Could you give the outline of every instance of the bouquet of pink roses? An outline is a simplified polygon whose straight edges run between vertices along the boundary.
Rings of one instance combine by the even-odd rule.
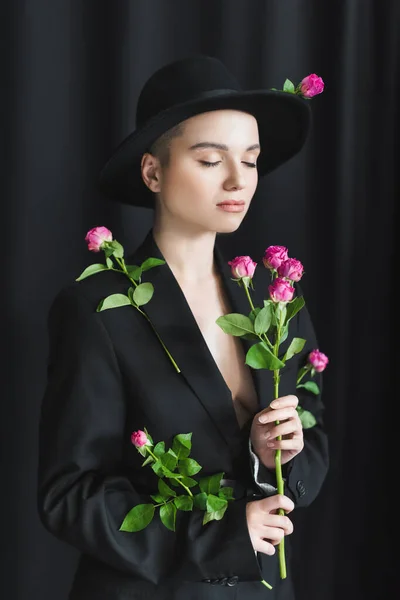
[[[279,347],[288,336],[290,322],[305,304],[303,296],[295,297],[295,288],[293,284],[302,278],[304,269],[302,263],[294,258],[289,258],[287,248],[280,246],[270,246],[266,250],[262,261],[265,267],[270,270],[272,282],[268,287],[269,297],[264,300],[262,307],[254,307],[249,290],[253,288],[253,277],[257,264],[248,256],[239,256],[229,262],[234,280],[245,292],[251,309],[248,315],[233,313],[219,317],[216,322],[225,333],[255,341],[246,354],[246,364],[255,369],[268,369],[273,371],[274,385],[274,399],[279,398],[280,369],[284,367],[289,359],[303,350],[306,340],[294,336],[283,356],[279,357]],[[296,388],[302,387],[315,394],[320,393],[316,383],[311,381],[300,383],[307,373],[321,372],[327,366],[328,358],[320,350],[315,350],[308,355],[307,363],[298,372]],[[281,449],[276,449],[275,454],[275,470],[278,494],[284,493],[281,459]],[[305,410],[300,406],[296,406],[303,429],[315,426],[315,419],[311,412]],[[281,579],[286,578],[286,568],[283,538],[279,544],[279,560]],[[281,440],[283,436],[278,436],[277,440]],[[281,508],[280,514],[285,514]]]

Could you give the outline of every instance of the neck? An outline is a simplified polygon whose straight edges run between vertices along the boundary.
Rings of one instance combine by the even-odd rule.
[[[195,232],[172,227],[162,228],[154,224],[153,227],[153,236],[156,243],[177,280],[182,284],[191,285],[202,284],[213,279],[217,276],[217,271],[214,259],[214,249],[216,234],[215,232]]]

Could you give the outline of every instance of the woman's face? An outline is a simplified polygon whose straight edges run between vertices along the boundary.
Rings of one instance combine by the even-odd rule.
[[[156,205],[156,218],[163,226],[172,222],[176,225],[182,225],[194,232],[210,231],[226,233],[235,231],[240,225],[248,210],[258,182],[256,163],[260,151],[257,121],[251,114],[235,110],[217,110],[194,116],[184,122],[182,134],[170,140],[169,165],[162,167],[158,160],[149,155],[156,175],[151,187],[158,195]],[[227,201],[243,201],[240,211],[231,212],[217,205]],[[150,164],[142,161],[145,172]]]

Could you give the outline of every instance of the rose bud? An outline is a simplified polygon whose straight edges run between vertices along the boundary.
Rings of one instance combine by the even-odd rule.
[[[145,432],[141,430],[137,430],[139,431],[133,431],[131,435],[131,441],[134,446],[135,444],[135,447],[140,448],[146,445],[151,445],[151,444]]]
[[[288,258],[287,260],[281,263],[277,270],[279,276],[284,277],[293,281],[299,281],[302,277],[304,268],[301,262],[294,258]]]
[[[328,357],[317,349],[314,350],[309,353],[308,357],[308,361],[317,372],[322,372],[326,367],[329,361]]]
[[[283,262],[288,259],[288,252],[286,247],[282,246],[269,246],[265,251],[263,259],[263,263],[266,268],[273,269],[277,269],[281,264]]]
[[[272,284],[268,286],[270,297],[274,302],[288,302],[292,300],[295,290],[286,279],[284,279],[277,277]]]
[[[324,83],[321,77],[320,77],[315,74],[310,74],[301,81],[298,87],[300,91],[304,98],[311,98],[323,92],[324,88]]]
[[[98,252],[102,249],[105,242],[111,242],[113,238],[110,230],[105,227],[101,226],[100,227],[96,227],[89,230],[85,238],[85,241],[88,242],[88,249],[91,251]]]
[[[232,261],[228,261],[228,263],[231,267],[233,277],[238,278],[248,277],[251,278],[253,277],[254,273],[257,263],[252,260],[249,256],[237,256]]]

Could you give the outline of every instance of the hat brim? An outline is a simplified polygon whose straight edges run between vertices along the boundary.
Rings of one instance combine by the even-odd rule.
[[[141,128],[135,130],[122,141],[101,171],[98,182],[98,190],[111,200],[135,206],[154,208],[154,195],[147,187],[143,181],[140,168],[142,156],[156,139],[169,129],[181,122],[200,113],[221,109],[237,109],[252,114],[258,122],[259,136],[261,151],[257,164],[258,173],[260,177],[272,171],[290,159],[301,150],[307,138],[311,124],[311,112],[308,101],[297,95],[281,91],[265,90],[251,91],[227,91],[215,96],[198,99],[174,107],[160,113]]]

